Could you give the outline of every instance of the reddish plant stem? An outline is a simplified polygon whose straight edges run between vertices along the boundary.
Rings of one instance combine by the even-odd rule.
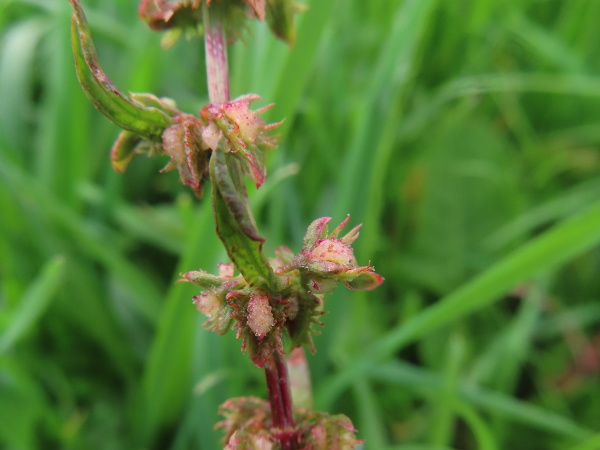
[[[277,429],[275,434],[279,440],[283,450],[293,450],[297,449],[297,438],[295,430],[288,374],[286,365],[282,356],[275,350],[271,361],[265,367],[265,375],[271,409],[273,427]]]
[[[230,100],[229,73],[225,38],[221,18],[221,13],[218,6],[208,7],[205,1],[203,4],[203,20],[205,31],[205,55],[207,71],[207,80],[209,99],[211,103],[224,103]]]

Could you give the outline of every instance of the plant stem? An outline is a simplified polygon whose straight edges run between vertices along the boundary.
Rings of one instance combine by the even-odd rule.
[[[207,80],[209,97],[210,103],[224,103],[230,100],[229,73],[225,38],[221,18],[221,11],[217,5],[212,7],[207,6],[206,2],[203,2],[203,20],[205,31],[205,53],[207,72]]]
[[[281,445],[282,450],[296,450],[298,445],[294,422],[291,397],[287,367],[282,356],[276,349],[272,355],[271,361],[265,366],[265,374],[271,410],[272,422],[274,433]],[[210,9],[204,1],[203,6],[203,19],[205,30],[205,50],[209,99],[211,103],[224,103],[230,100],[229,76],[226,45],[221,18],[220,8],[215,3]]]
[[[265,374],[271,411],[273,426],[276,430],[275,434],[279,440],[283,450],[295,450],[297,447],[297,442],[293,416],[292,405],[287,368],[283,357],[275,350],[271,361],[265,367]]]

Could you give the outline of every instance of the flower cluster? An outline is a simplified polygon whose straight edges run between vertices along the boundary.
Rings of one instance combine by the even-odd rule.
[[[218,275],[212,275],[200,270],[183,273],[184,280],[199,286],[204,290],[193,299],[199,311],[209,317],[204,326],[222,335],[233,326],[237,331],[237,337],[243,339],[242,349],[247,351],[255,364],[262,368],[272,352],[277,351],[283,354],[282,331],[287,330],[292,347],[306,345],[314,352],[311,335],[318,333],[312,325],[322,325],[319,320],[323,313],[324,294],[332,291],[339,281],[352,289],[369,290],[383,283],[383,277],[373,272],[373,268],[369,266],[358,267],[351,244],[358,236],[358,226],[341,238],[337,237],[350,218],[345,219],[333,232],[327,234],[327,224],[331,218],[322,218],[314,221],[307,231],[301,252],[296,256],[288,247],[279,247],[276,251],[276,257],[270,260],[270,265],[276,276],[274,290],[249,285],[240,274],[235,277],[233,264],[220,264]]]
[[[281,123],[267,124],[258,116],[272,105],[254,111],[249,108],[251,102],[259,99],[257,95],[249,94],[223,104],[210,104],[202,109],[199,118],[176,110],[176,105],[172,100],[164,98],[159,99],[149,94],[132,94],[131,98],[140,104],[153,102],[170,116],[170,125],[163,129],[160,141],[147,138],[140,134],[127,130],[122,131],[114,145],[111,154],[113,169],[122,173],[136,154],[145,153],[151,156],[155,154],[168,155],[171,159],[162,171],[177,169],[182,183],[192,188],[199,197],[202,193],[202,184],[208,176],[208,166],[212,151],[222,151],[232,154],[241,162],[245,173],[260,187],[266,176],[266,153],[275,147],[277,136],[266,135]]]
[[[267,20],[273,32],[291,45],[295,38],[293,17],[298,8],[291,0],[141,0],[139,15],[153,30],[168,30],[164,44],[173,43],[184,31],[199,34],[205,32],[210,104],[202,108],[198,117],[179,111],[174,101],[149,94],[123,94],[100,68],[88,24],[79,0],[69,0],[74,10],[71,35],[78,78],[85,92],[100,112],[123,129],[111,151],[111,160],[115,171],[123,172],[136,154],[163,155],[171,158],[162,171],[177,169],[182,182],[201,196],[204,179],[210,178],[212,187],[211,197],[216,229],[232,262],[219,264],[217,276],[198,270],[185,273],[182,280],[198,285],[202,291],[192,299],[198,311],[207,316],[206,327],[222,335],[232,328],[255,365],[265,368],[270,403],[250,397],[228,400],[220,409],[226,419],[219,424],[226,431],[225,448],[269,450],[279,447],[352,449],[358,444],[351,421],[345,416],[332,416],[303,409],[292,410],[284,359],[284,332],[291,350],[305,345],[314,353],[312,338],[321,319],[326,294],[332,292],[339,282],[354,290],[372,290],[384,281],[370,265],[358,266],[352,246],[359,234],[359,225],[340,238],[349,216],[329,234],[327,225],[332,220],[326,217],[315,220],[308,228],[302,248],[297,255],[286,247],[278,247],[273,258],[267,261],[262,252],[263,238],[258,231],[247,197],[244,173],[260,188],[266,177],[266,153],[275,147],[277,139],[267,134],[281,123],[267,124],[259,115],[273,105],[254,110],[249,106],[260,97],[251,93],[230,101],[224,38],[230,43],[239,37],[247,18]]]
[[[249,286],[241,275],[234,276],[234,264],[222,263],[219,267],[219,274],[215,276],[200,270],[188,272],[182,275],[184,280],[199,286],[204,290],[192,299],[198,310],[207,316],[206,327],[220,334],[226,333],[229,329],[234,328],[238,339],[242,339],[242,350],[247,352],[254,363],[259,367],[264,367],[269,361],[274,351],[284,354],[282,335],[283,327],[293,327],[301,319],[311,321],[312,314],[321,315],[316,310],[318,304],[306,305],[298,295],[291,295],[290,289],[284,289],[285,297],[280,293],[269,292],[261,288]]]
[[[271,427],[271,414],[268,402],[254,397],[232,398],[221,405],[219,413],[226,419],[215,426],[225,428],[224,449],[271,450],[277,448],[277,430]],[[297,436],[298,448],[309,449],[328,449],[351,450],[364,441],[356,440],[355,433],[356,432],[349,418],[342,414],[334,415],[302,409],[296,409],[295,414],[297,422],[296,428],[300,431]]]
[[[265,156],[268,150],[274,149],[278,137],[267,136],[268,132],[279,126],[282,122],[267,124],[258,115],[273,106],[273,103],[254,111],[248,108],[251,103],[261,99],[257,94],[247,94],[223,104],[210,104],[202,109],[200,115],[206,125],[203,129],[202,134],[203,140],[208,147],[214,150],[222,146],[224,151],[233,153],[244,161],[247,168],[246,173],[253,179],[258,189],[262,184],[266,176]]]
[[[261,21],[266,19],[272,31],[276,36],[289,44],[294,44],[295,38],[294,15],[302,9],[289,0],[141,0],[138,12],[141,19],[154,31],[169,31],[163,43],[168,46],[177,40],[182,33],[201,35],[203,23],[203,6],[211,8],[216,13],[222,15],[228,40],[231,44],[238,39],[245,28],[245,20],[257,18]]]

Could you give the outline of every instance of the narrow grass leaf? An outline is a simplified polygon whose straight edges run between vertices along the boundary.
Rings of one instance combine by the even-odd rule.
[[[374,391],[368,379],[358,379],[352,385],[357,407],[357,415],[360,421],[360,425],[354,422],[355,427],[359,429],[357,435],[360,439],[366,439],[370,448],[383,449],[387,447],[387,440],[383,417],[380,410],[377,405],[377,399]]]
[[[131,293],[130,301],[139,314],[151,323],[155,321],[159,308],[160,290],[153,281],[148,279],[135,265],[130,262],[115,248],[106,245],[105,236],[101,236],[70,208],[32,179],[7,158],[0,154],[0,175],[9,182],[14,192],[19,192],[21,196],[32,199],[39,208],[42,213],[51,219],[52,223],[66,231],[80,245],[82,250],[89,254],[93,258],[99,260],[121,280]]]
[[[600,446],[600,433],[599,433],[597,434],[596,434],[592,437],[577,445],[573,446],[570,450],[597,450]]]
[[[457,333],[454,333],[447,342],[447,349],[444,366],[444,372],[440,389],[432,401],[433,418],[429,433],[429,441],[434,445],[440,446],[451,445],[453,441],[453,433],[456,414],[457,398],[457,389],[459,382],[461,366],[465,357],[465,345],[464,338]]]
[[[575,440],[589,438],[592,432],[575,421],[539,407],[528,402],[516,399],[508,395],[494,392],[466,383],[461,383],[458,387],[457,392],[459,397],[470,404],[486,411],[502,414],[508,419],[548,432]],[[443,377],[431,371],[410,365],[403,362],[394,361],[372,367],[364,374],[376,380],[384,381],[410,389],[418,396],[429,397],[439,390],[444,381]]]
[[[457,403],[457,412],[469,428],[473,435],[478,450],[497,450],[496,438],[492,429],[477,412],[474,408],[464,402]]]
[[[16,310],[12,312],[6,329],[1,332],[0,337],[0,355],[8,350],[26,334],[41,316],[53,298],[60,284],[64,271],[65,261],[63,257],[58,256],[53,258],[45,264],[37,278],[32,283],[21,300]]]
[[[140,414],[137,422],[137,439],[144,443],[151,442],[165,425],[173,421],[182,410],[193,390],[191,375],[194,335],[197,331],[194,325],[198,320],[198,314],[191,302],[192,292],[197,293],[197,288],[187,283],[176,283],[167,291],[157,325],[157,332],[152,344],[149,358],[142,375],[142,394],[139,405]],[[185,251],[181,256],[177,269],[177,274],[198,267],[209,268],[216,263],[217,257],[223,251],[219,240],[212,235],[213,231],[212,211],[209,204],[203,204],[197,210],[189,228],[185,241]]]
[[[400,102],[399,94],[406,89],[406,84],[416,65],[416,51],[429,23],[429,18],[436,0],[410,0],[404,2],[395,12],[394,25],[382,48],[369,85],[365,87],[365,92],[362,97],[363,103],[356,108],[357,114],[351,140],[352,146],[344,157],[344,163],[339,173],[344,173],[339,190],[344,201],[337,201],[334,217],[340,217],[346,215],[351,204],[356,205],[357,198],[363,198],[364,184],[355,181],[364,179],[363,173],[366,167],[372,166],[373,142],[378,142],[382,133],[389,135],[390,121],[397,117],[387,111],[386,119],[379,121],[378,115],[374,113],[371,105],[375,99],[389,100],[391,96],[395,102]],[[377,157],[374,176],[379,172],[387,159],[391,150],[388,139],[384,139],[386,144]],[[379,186],[377,179],[369,180]]]

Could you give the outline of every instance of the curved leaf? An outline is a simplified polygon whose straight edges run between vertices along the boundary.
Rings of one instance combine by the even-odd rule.
[[[115,142],[111,150],[111,161],[113,169],[120,174],[124,171],[135,155],[136,149],[143,139],[139,135],[127,130],[122,130]]]
[[[78,0],[69,0],[75,12],[72,21],[71,37],[77,75],[80,83],[89,98],[97,109],[111,121],[120,127],[155,141],[160,141],[163,130],[172,124],[169,115],[156,107],[146,106],[132,100],[121,93],[99,66],[95,49],[91,36],[91,32],[84,13]]]

